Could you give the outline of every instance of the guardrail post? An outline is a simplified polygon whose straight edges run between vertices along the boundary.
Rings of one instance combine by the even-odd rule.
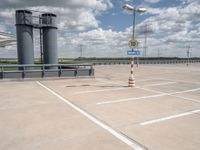
[[[90,66],[89,75],[90,77],[92,74],[92,72],[93,68],[94,67]]]
[[[5,78],[4,77],[4,69],[2,65],[1,67],[1,79]]]
[[[74,72],[74,76],[77,77],[78,71],[77,66]]]
[[[42,79],[44,77],[45,73],[45,68],[43,63],[42,68]]]
[[[61,65],[58,66],[59,70],[59,77],[60,77],[62,73],[62,69]]]
[[[26,69],[24,65],[23,67],[22,78],[25,78],[25,69]]]

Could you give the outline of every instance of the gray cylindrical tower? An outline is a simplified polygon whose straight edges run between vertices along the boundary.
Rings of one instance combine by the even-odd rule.
[[[34,64],[34,58],[33,41],[33,35],[32,18],[32,12],[25,10],[17,10],[16,13],[16,25],[17,43],[17,48],[18,60],[18,64]]]
[[[54,14],[48,13],[44,13],[46,14],[42,14],[42,23],[43,41],[43,48],[44,64],[56,64],[58,63],[57,48],[57,32],[56,19],[56,15]]]

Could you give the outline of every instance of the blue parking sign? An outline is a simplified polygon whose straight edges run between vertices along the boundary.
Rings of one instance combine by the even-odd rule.
[[[127,55],[138,55],[136,56],[140,55],[140,51],[138,50],[128,50],[127,53]]]

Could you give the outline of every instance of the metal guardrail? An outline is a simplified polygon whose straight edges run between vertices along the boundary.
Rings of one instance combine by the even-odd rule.
[[[190,60],[189,62],[186,60],[139,60],[139,64],[181,64],[181,63],[185,64],[190,63],[188,64],[193,63],[200,63],[200,60]],[[113,65],[117,64],[115,65],[120,64],[118,65],[123,64],[130,64],[131,62],[127,60],[113,60],[109,61],[104,61],[94,62],[91,64],[96,65]],[[138,61],[135,61],[135,65],[137,62]]]
[[[53,65],[47,64],[44,64],[40,65],[0,65],[1,70],[0,74],[0,78],[2,79],[13,78],[36,78],[55,77],[73,77],[90,76],[94,76],[94,70],[93,65],[89,64],[51,64]]]

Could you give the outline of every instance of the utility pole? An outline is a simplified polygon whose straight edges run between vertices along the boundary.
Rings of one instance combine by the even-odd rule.
[[[147,36],[151,31],[149,28],[149,26],[153,25],[151,24],[147,24],[147,23],[143,26],[142,27],[144,28],[143,33],[145,35],[144,48],[143,56],[146,57],[147,57],[148,52],[147,51],[148,48],[147,43]]]
[[[189,64],[190,51],[191,46],[189,44],[187,47],[186,45],[187,51],[186,50],[187,56],[187,67]]]
[[[160,57],[160,49],[158,49],[158,57]]]
[[[149,25],[145,24],[145,42],[144,53],[144,57],[148,56],[147,55],[147,26]]]
[[[80,58],[82,58],[83,50],[83,46],[84,45],[80,44]]]

